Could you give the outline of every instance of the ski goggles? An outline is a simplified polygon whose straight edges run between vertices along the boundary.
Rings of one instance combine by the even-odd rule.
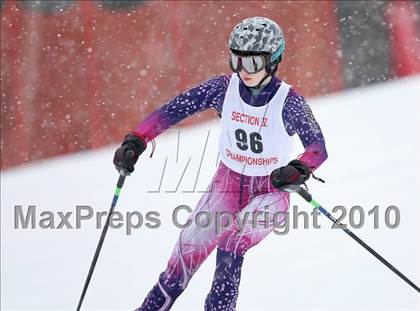
[[[233,72],[238,73],[243,69],[250,74],[256,73],[262,70],[266,67],[267,62],[267,58],[270,55],[258,54],[259,55],[243,54],[243,55],[235,53],[231,51],[230,54],[230,66]]]

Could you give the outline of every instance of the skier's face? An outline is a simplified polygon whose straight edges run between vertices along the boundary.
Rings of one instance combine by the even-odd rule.
[[[239,73],[240,76],[245,85],[249,87],[253,87],[258,85],[258,84],[264,77],[267,73],[266,69],[264,67],[264,69],[256,73],[251,74],[242,69]]]

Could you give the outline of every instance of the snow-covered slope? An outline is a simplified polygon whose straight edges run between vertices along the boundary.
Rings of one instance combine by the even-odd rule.
[[[365,213],[365,226],[352,230],[404,273],[419,284],[420,243],[419,190],[420,76],[310,100],[311,106],[326,138],[329,159],[317,172],[327,183],[310,182],[309,187],[315,199],[328,209],[341,205],[349,210],[353,205],[361,206]],[[40,212],[54,211],[56,227],[60,221],[57,212],[74,212],[68,220],[76,227],[76,205],[90,205],[95,212],[108,210],[117,178],[111,161],[115,146],[97,151],[81,153],[1,172],[1,310],[75,310],[100,233],[95,227],[95,219],[83,222],[80,229],[39,229]],[[149,211],[160,212],[161,228],[151,230],[143,225],[127,236],[126,227],[109,230],[82,310],[132,310],[138,306],[165,266],[179,231],[171,220],[172,211],[179,205],[194,206],[215,170],[217,155],[218,122],[209,122],[193,128],[169,131],[158,138],[155,156],[149,159],[149,149],[138,163],[135,174],[127,179],[116,209],[124,214],[136,211],[144,215]],[[304,229],[301,216],[298,228],[285,235],[273,234],[248,253],[245,259],[237,311],[288,310],[415,310],[419,308],[418,294],[340,230],[331,230],[329,219],[319,216],[320,229]],[[174,305],[173,310],[201,310],[212,279],[215,258],[213,253],[196,274],[185,292]],[[29,204],[36,206],[36,229],[14,229],[15,205],[21,205],[25,213]],[[400,210],[400,225],[392,230],[385,225],[385,209],[393,204]],[[294,196],[292,202],[301,211],[312,211],[306,202]],[[379,229],[374,229],[374,215],[367,212],[379,205]],[[190,157],[190,162],[181,181],[180,177]],[[296,156],[302,150],[297,141]],[[162,174],[166,158],[167,163],[163,179]],[[202,160],[207,138],[208,143]]]

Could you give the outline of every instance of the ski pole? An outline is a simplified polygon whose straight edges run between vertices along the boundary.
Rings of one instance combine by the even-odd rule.
[[[420,292],[419,287],[391,264],[380,255],[362,240],[345,226],[336,219],[315,200],[314,200],[309,192],[303,188],[297,185],[288,185],[279,189],[287,192],[295,192],[299,194],[304,200],[310,203],[313,207],[317,209],[323,214],[331,220],[334,224],[338,224],[339,227],[363,247],[370,253],[391,270],[412,287],[418,292]]]
[[[92,262],[90,266],[89,270],[83,289],[78,305],[76,310],[79,311],[81,307],[88,287],[100,252],[109,226],[110,220],[117,202],[120,192],[125,180],[125,176],[121,175],[120,174],[117,184],[112,202],[106,221],[105,225],[102,231]]]

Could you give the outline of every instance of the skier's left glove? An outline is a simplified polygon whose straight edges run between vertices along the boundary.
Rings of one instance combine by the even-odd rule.
[[[113,162],[117,170],[121,175],[125,176],[129,176],[134,170],[134,166],[137,161],[139,156],[143,153],[146,148],[146,143],[143,138],[135,133],[129,133],[125,138],[121,145],[116,151],[114,155]]]
[[[285,166],[273,170],[270,176],[271,182],[274,187],[279,189],[284,186],[292,184],[295,185],[300,185],[304,183],[309,179],[311,172],[310,168],[303,162],[299,160],[292,160]]]

